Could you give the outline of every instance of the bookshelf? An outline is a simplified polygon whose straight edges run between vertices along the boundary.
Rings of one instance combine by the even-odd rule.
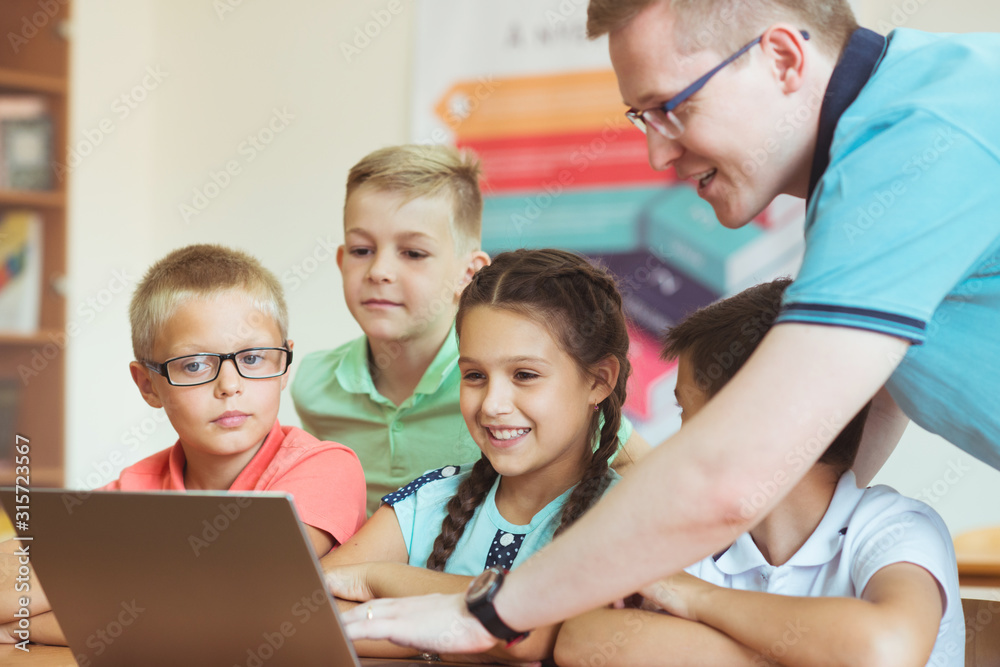
[[[38,326],[31,331],[0,330],[0,396],[14,397],[6,405],[16,404],[14,420],[0,418],[4,430],[0,437],[0,484],[14,481],[12,454],[16,433],[30,439],[31,486],[62,486],[64,481],[66,337],[66,304],[62,289],[66,274],[67,210],[67,177],[58,178],[53,168],[52,187],[47,190],[0,189],[0,216],[13,211],[27,211],[35,214],[40,222],[41,252],[41,277]],[[0,96],[25,96],[41,98],[52,123],[50,164],[65,162],[69,89],[69,43],[66,37],[70,14],[70,0],[43,2],[36,0],[4,0],[0,6]]]

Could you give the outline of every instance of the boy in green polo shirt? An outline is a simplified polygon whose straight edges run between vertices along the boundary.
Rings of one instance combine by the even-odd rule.
[[[351,169],[347,181],[344,221],[345,241],[336,254],[348,307],[365,335],[334,350],[316,352],[306,356],[292,382],[291,395],[305,430],[322,439],[333,436],[356,451],[366,473],[368,515],[376,510],[382,497],[431,469],[478,460],[480,452],[468,432],[459,409],[460,378],[454,320],[460,294],[476,272],[490,261],[480,248],[482,207],[477,159],[448,146],[406,145],[381,149],[368,155]],[[624,419],[620,438],[629,454],[618,459],[621,466],[649,447]]]

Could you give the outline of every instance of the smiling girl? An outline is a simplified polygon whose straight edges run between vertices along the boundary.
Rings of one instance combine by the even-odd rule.
[[[384,503],[357,535],[322,561],[333,593],[342,599],[361,603],[375,598],[465,591],[471,579],[491,567],[510,571],[580,517],[618,478],[607,463],[619,446],[617,435],[629,372],[628,339],[620,295],[611,276],[577,255],[559,250],[521,250],[498,255],[491,266],[482,268],[462,294],[457,317],[461,378],[461,412],[483,456],[473,464],[449,466],[430,472],[382,499]],[[498,644],[493,657],[536,661],[551,656],[558,625],[534,631],[527,640],[511,648]],[[358,642],[360,655],[391,656],[410,655],[414,651],[382,642]]]

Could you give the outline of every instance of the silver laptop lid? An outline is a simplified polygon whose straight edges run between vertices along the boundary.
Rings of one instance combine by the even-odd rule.
[[[155,666],[267,667],[317,665],[359,665],[351,643],[346,639],[312,549],[288,495],[241,495],[207,492],[82,492],[31,489],[29,530],[19,532],[29,550],[32,563],[80,667]],[[0,500],[11,516],[15,505],[13,488],[0,488]]]

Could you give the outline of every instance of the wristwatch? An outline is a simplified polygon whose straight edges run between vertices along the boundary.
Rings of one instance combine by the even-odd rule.
[[[493,601],[503,582],[506,572],[498,567],[490,567],[485,570],[471,582],[465,597],[466,604],[470,613],[495,637],[506,642],[508,647],[518,643],[528,636],[529,632],[520,632],[511,628],[502,621],[497,614]]]

